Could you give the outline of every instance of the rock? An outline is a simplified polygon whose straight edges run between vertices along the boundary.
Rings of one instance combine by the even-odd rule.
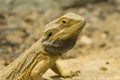
[[[92,39],[84,35],[82,36],[81,36],[80,40],[79,40],[81,44],[83,44],[87,45],[92,43]]]
[[[120,48],[116,48],[108,50],[99,52],[93,52],[89,54],[82,54],[79,58],[73,59],[60,60],[56,63],[59,63],[64,71],[68,72],[71,71],[78,71],[76,70],[80,71],[80,73],[78,77],[75,77],[75,76],[71,79],[70,78],[66,79],[64,79],[60,77],[54,77],[50,78],[51,76],[55,76],[56,74],[51,71],[50,70],[45,73],[44,77],[50,80],[116,80],[120,80],[120,71],[119,67],[120,69],[120,63],[119,65],[120,59]]]
[[[102,32],[100,32],[96,31],[92,36],[93,40],[93,45],[95,49],[98,48],[107,48],[109,44],[108,41],[109,43],[108,39],[108,35]]]

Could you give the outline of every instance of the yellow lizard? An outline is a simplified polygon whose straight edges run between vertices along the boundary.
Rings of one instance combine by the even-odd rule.
[[[77,74],[77,72],[75,72],[65,73],[61,68],[56,62],[56,61],[61,55],[62,54],[73,48],[74,44],[75,45],[77,38],[79,34],[83,29],[85,25],[85,21],[84,18],[74,13],[68,13],[46,25],[45,29],[42,36],[32,47],[27,50],[20,56],[14,61],[9,65],[1,70],[0,73],[0,80],[44,80],[42,77],[42,76],[49,68],[53,70],[53,71],[59,75],[64,77],[68,77],[73,76]]]

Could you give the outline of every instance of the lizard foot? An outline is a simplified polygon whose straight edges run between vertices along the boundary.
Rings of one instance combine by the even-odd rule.
[[[71,71],[71,72],[65,75],[62,75],[63,78],[72,78],[73,76],[77,76],[75,77],[79,76],[80,72],[81,71],[74,71],[76,72]]]

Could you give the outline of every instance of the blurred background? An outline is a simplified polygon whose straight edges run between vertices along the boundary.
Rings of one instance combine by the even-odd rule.
[[[8,65],[10,63],[27,49],[38,40],[41,36],[41,34],[44,29],[45,25],[55,19],[68,12],[73,12],[80,15],[84,17],[86,21],[86,27],[80,36],[75,47],[70,51],[62,56],[62,59],[75,58],[83,54],[91,53],[97,51],[103,51],[118,47],[120,47],[120,0],[0,0],[0,64],[1,68]]]

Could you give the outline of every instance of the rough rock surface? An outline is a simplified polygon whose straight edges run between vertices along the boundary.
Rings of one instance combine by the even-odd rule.
[[[72,79],[68,78],[68,79],[59,78],[54,75],[57,75],[50,70],[44,75],[44,77],[50,80],[120,80],[120,68],[119,70],[120,66],[119,64],[120,60],[120,48],[114,48],[116,49],[106,50],[107,51],[93,52],[94,53],[79,55],[81,56],[75,59],[61,60],[58,61],[58,62],[62,67],[65,71],[69,72],[70,71],[75,71],[79,70],[80,72],[79,76],[77,77],[73,77]],[[52,78],[49,77],[53,76],[52,77]]]

